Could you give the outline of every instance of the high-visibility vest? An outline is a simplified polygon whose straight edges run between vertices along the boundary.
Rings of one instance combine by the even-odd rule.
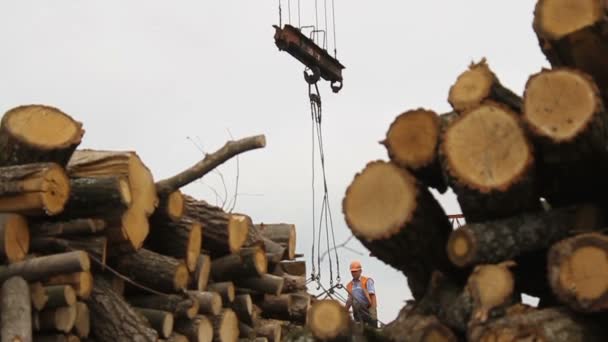
[[[361,286],[368,301],[371,307],[372,303],[371,298],[367,288],[367,283],[368,279],[372,279],[362,276],[361,275],[359,279],[361,283]],[[354,281],[350,281],[347,285],[347,289],[348,293],[352,296],[353,282]]]

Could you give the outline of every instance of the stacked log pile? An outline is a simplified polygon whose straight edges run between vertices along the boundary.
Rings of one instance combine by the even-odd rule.
[[[542,49],[552,66],[530,76],[521,97],[503,85],[485,60],[473,64],[457,78],[447,95],[452,111],[444,114],[421,108],[406,111],[395,118],[382,142],[391,161],[372,161],[353,178],[343,199],[343,211],[346,222],[356,237],[377,257],[405,274],[413,299],[382,332],[384,340],[400,341],[608,341],[605,313],[608,308],[608,237],[605,230],[608,159],[608,29],[608,2],[596,0],[538,0],[534,15],[534,28]],[[456,196],[467,224],[455,230],[429,187],[442,194],[450,187]],[[537,297],[538,305],[522,300],[523,295]]]
[[[295,259],[295,226],[290,224],[254,224],[248,215],[228,212],[204,201],[181,193],[180,188],[205,174],[231,157],[265,145],[264,136],[257,136],[229,142],[219,150],[176,176],[155,183],[150,171],[135,152],[77,149],[84,134],[81,123],[56,108],[40,105],[16,107],[5,114],[0,124],[0,302],[2,341],[233,341],[239,340],[278,341],[291,329],[304,324],[312,297],[306,292],[306,263]]]

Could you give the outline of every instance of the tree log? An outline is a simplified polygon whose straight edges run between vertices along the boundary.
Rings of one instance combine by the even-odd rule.
[[[257,277],[238,279],[235,282],[238,286],[257,291],[263,293],[268,294],[279,295],[282,290],[284,282],[283,278],[268,274],[264,274],[263,276]]]
[[[79,337],[75,335],[53,334],[38,334],[38,333],[34,335],[34,340],[37,342],[79,342],[81,341]],[[91,341],[89,340],[84,340],[87,341]]]
[[[70,306],[66,306],[54,308],[46,308],[39,312],[35,312],[34,329],[41,332],[48,332],[59,331],[65,333],[70,332],[75,325],[77,314],[76,305],[72,305]]]
[[[133,308],[126,303],[123,298],[117,295],[112,289],[110,284],[101,277],[96,277],[94,287],[93,294],[86,302],[89,308],[91,315],[91,320],[92,334],[95,341],[100,342],[131,341],[156,341],[158,338],[157,332],[152,329],[144,318],[135,312]]]
[[[90,261],[86,252],[79,251],[70,252],[33,258],[14,263],[7,266],[0,266],[0,283],[13,276],[18,275],[22,277],[27,281],[37,281],[58,274],[86,271],[90,270]]]
[[[13,277],[3,282],[0,301],[1,317],[0,331],[2,341],[11,341],[32,342],[32,325],[31,316],[30,293],[27,282],[22,277]]]
[[[306,278],[302,276],[293,276],[285,273],[282,277],[283,277],[284,281],[281,293],[291,293],[303,291],[307,290],[306,282]]]
[[[292,293],[288,295],[291,297],[290,316],[290,320],[297,323],[304,324],[306,321],[307,314],[311,304],[311,296],[307,293]]]
[[[0,165],[4,166],[46,162],[54,162],[65,167],[76,147],[80,144],[84,131],[81,123],[76,121],[66,114],[56,108],[42,105],[27,105],[14,108],[5,113],[0,124]]]
[[[82,302],[76,302],[76,309],[77,313],[73,331],[78,337],[83,338],[88,338],[90,331],[90,312],[86,303]]]
[[[485,101],[488,100],[504,104],[516,113],[521,113],[522,103],[522,99],[512,91],[502,85],[496,76],[489,67],[485,58],[479,62],[470,64],[468,70],[459,75],[456,81],[449,91],[448,101],[456,112],[461,113],[475,108]]]
[[[237,316],[238,320],[247,324],[252,325],[253,323],[253,304],[251,296],[247,294],[242,294],[236,296],[234,301],[231,303],[230,308],[234,311]]]
[[[66,274],[61,274],[55,275],[44,280],[44,285],[70,285],[76,292],[77,297],[83,299],[87,299],[92,292],[94,284],[92,274],[88,271],[83,272],[79,272]]]
[[[0,212],[10,212],[31,215],[55,215],[63,211],[65,204],[69,197],[70,189],[69,180],[63,168],[57,164],[53,163],[38,163],[21,165],[0,167]]]
[[[129,207],[132,203],[131,191],[128,180],[124,177],[120,176],[106,176],[102,177],[90,177],[74,178],[70,179],[70,195],[60,219],[65,220],[72,218],[104,217],[107,212],[119,211],[123,211]]]
[[[219,315],[223,305],[222,298],[217,292],[189,291],[187,291],[188,295],[198,301],[199,305],[199,314]]]
[[[178,222],[183,216],[185,212],[185,206],[184,199],[183,195],[180,190],[177,190],[172,192],[167,195],[159,195],[159,203],[157,208],[154,213],[150,218],[153,223],[157,225],[161,224],[165,224],[170,221],[174,222]]]
[[[162,195],[170,193],[200,178],[232,157],[244,152],[251,150],[265,147],[266,142],[264,135],[258,135],[235,141],[229,141],[221,148],[217,151],[211,154],[206,154],[204,159],[200,161],[188,169],[172,177],[157,182],[156,187],[158,193]]]
[[[460,267],[470,266],[483,263],[496,263],[512,259],[526,253],[546,249],[552,244],[570,235],[575,232],[602,228],[604,224],[603,210],[595,206],[588,205],[582,206],[555,209],[534,213],[527,213],[503,219],[478,223],[469,223],[453,231],[450,236],[447,246],[448,256],[453,263]]]
[[[294,259],[296,250],[296,230],[295,225],[282,223],[276,224],[265,224],[264,223],[253,226],[258,229],[263,237],[265,237],[277,243],[286,248],[286,255],[287,259],[292,260]]]
[[[266,237],[262,237],[262,239],[266,253],[266,257],[268,261],[271,265],[276,264],[282,261],[286,256],[287,252],[287,248],[278,243],[273,241]]]
[[[329,340],[336,339],[342,336],[346,336],[350,335],[352,328],[352,323],[346,310],[339,302],[331,300],[321,300],[316,302],[311,306],[307,322],[307,326],[315,337],[322,340]]]
[[[29,283],[30,292],[30,296],[33,308],[38,311],[42,310],[48,301],[48,297],[45,288],[41,282],[35,282],[30,284]]]
[[[31,226],[31,230],[36,232],[36,236],[52,236],[52,237],[76,235],[90,235],[99,233],[105,230],[106,226],[106,222],[101,219],[92,219],[88,218],[86,219],[77,219],[65,221],[55,222],[44,221],[40,222],[32,222]]]
[[[260,302],[260,307],[262,310],[262,316],[266,318],[271,318],[286,321],[290,319],[290,315],[292,302],[292,297],[287,294],[282,295],[264,295],[263,302]]]
[[[282,261],[275,265],[272,274],[279,276],[286,274],[294,276],[302,276],[307,277],[306,270],[306,261]]]
[[[251,220],[248,216],[236,214],[231,214],[227,213],[220,208],[211,205],[204,201],[195,199],[189,196],[185,195],[186,215],[194,220],[200,222],[204,228],[202,247],[209,252],[212,258],[238,252],[247,240],[248,230],[252,225]]]
[[[608,251],[608,237],[597,233],[581,234],[571,238],[563,240],[553,246],[548,255],[548,268],[549,280],[552,290],[561,301],[577,311],[584,312],[596,312],[608,309],[608,262],[606,258]]]
[[[414,314],[410,314],[405,310],[402,309],[398,317],[384,328],[384,334],[393,341],[401,341],[407,335],[407,341],[416,342],[428,342],[432,341],[441,342],[455,342],[459,340],[450,329],[444,325],[434,316],[426,316]]]
[[[211,265],[211,275],[214,281],[224,281],[250,277],[259,277],[267,273],[267,261],[265,252],[261,247],[257,246],[256,247],[246,248],[242,249],[237,253],[214,259]]]
[[[242,340],[251,341],[255,339],[257,334],[255,330],[250,325],[246,324],[241,321],[239,321],[239,342]],[[263,338],[267,340],[265,337]]]
[[[175,322],[174,330],[179,333],[187,337],[190,342],[211,342],[213,338],[213,327],[210,321],[206,316],[199,315],[190,320],[180,319]]]
[[[77,239],[65,239],[53,237],[41,237],[35,236],[31,242],[31,251],[46,253],[51,252],[66,252],[80,250],[86,251],[91,259],[95,259],[102,266],[106,264],[107,248],[107,237],[101,236],[81,237]]]
[[[184,217],[177,222],[169,221],[164,224],[153,226],[145,243],[145,247],[153,251],[180,259],[184,260],[186,265],[191,272],[195,271],[198,258],[200,254],[201,248],[203,230],[200,223]]]
[[[419,180],[426,185],[434,188],[442,194],[448,189],[439,163],[438,152],[439,140],[441,129],[441,125],[439,117],[435,112],[421,108],[413,110],[409,110],[397,116],[390,126],[386,134],[386,138],[381,143],[385,147],[392,162],[399,166],[408,170]]]
[[[185,336],[181,334],[174,332],[173,332],[170,337],[165,341],[170,342],[188,342],[188,338]]]
[[[30,235],[27,222],[24,216],[16,214],[0,214],[0,258],[9,262],[10,263],[20,261],[24,259],[28,252],[30,247]]]
[[[117,270],[133,280],[158,291],[173,292],[186,289],[188,284],[188,270],[184,262],[171,257],[162,255],[145,249],[141,249],[135,253],[122,256],[117,262]]]
[[[421,298],[424,294],[433,270],[439,270],[450,273],[454,269],[447,256],[445,248],[452,227],[442,208],[428,190],[420,185],[406,170],[398,168],[393,164],[380,161],[376,161],[368,164],[364,170],[357,174],[347,189],[343,202],[343,211],[347,224],[353,233],[372,254],[405,274],[414,298]],[[385,203],[392,203],[388,207]]]
[[[232,342],[237,340],[239,335],[238,324],[238,320],[236,314],[230,309],[225,308],[219,315],[213,316],[207,316],[211,323],[213,327],[213,342]]]
[[[233,303],[235,296],[235,288],[233,282],[227,281],[229,282],[221,282],[209,284],[207,290],[213,292],[217,292],[221,297],[224,304]]]
[[[72,306],[76,304],[76,294],[73,288],[69,285],[54,285],[44,287],[45,295],[48,298],[44,309],[53,309],[66,306]]]
[[[170,336],[173,331],[174,327],[174,318],[172,313],[165,311],[150,309],[134,307],[135,311],[144,316],[148,321],[153,329],[157,331],[160,337],[167,338]]]
[[[604,58],[608,53],[608,39],[607,21],[605,14],[608,6],[603,1],[587,0],[576,1],[576,7],[565,1],[555,1],[539,0],[536,5],[534,13],[534,29],[538,38],[541,49],[553,67],[567,66],[581,70],[593,76],[605,98],[608,90],[608,63]]]
[[[199,302],[190,296],[172,295],[140,295],[138,296],[127,297],[127,300],[130,304],[137,307],[165,311],[172,313],[176,319],[180,318],[191,319],[197,315],[199,311]]]
[[[605,191],[608,187],[604,175],[608,168],[608,133],[605,128],[608,124],[608,115],[605,111],[596,86],[590,77],[577,70],[560,68],[552,70],[544,70],[531,76],[527,82],[524,97],[523,119],[530,132],[539,155],[538,166],[540,193],[552,206],[560,206],[590,200],[603,200]]]
[[[208,255],[202,254],[198,256],[196,268],[194,274],[192,278],[193,288],[199,291],[203,291],[206,290],[211,270],[211,259]]]

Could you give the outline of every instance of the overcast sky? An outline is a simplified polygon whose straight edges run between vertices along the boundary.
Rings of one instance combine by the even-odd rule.
[[[86,133],[81,148],[136,150],[158,180],[170,176],[202,158],[199,148],[211,153],[230,139],[265,133],[268,147],[241,155],[236,210],[250,215],[255,222],[285,222],[297,224],[298,250],[309,262],[312,239],[312,157],[310,109],[301,64],[274,46],[272,25],[278,22],[278,1],[23,1],[0,2],[0,112],[18,105],[37,103],[56,106],[83,123]],[[485,57],[503,83],[520,94],[529,75],[547,66],[531,27],[534,1],[495,1],[481,0],[453,1],[387,1],[335,0],[338,59],[345,65],[343,90],[333,95],[326,83],[322,84],[324,143],[330,200],[337,243],[351,236],[341,213],[341,200],[351,179],[368,161],[388,158],[385,150],[379,143],[394,118],[405,110],[423,107],[441,112],[451,110],[446,100],[449,87],[470,62]],[[362,260],[364,274],[376,279],[380,321],[392,321],[410,294],[403,276],[377,259],[340,249],[341,277],[349,281],[348,262],[355,257]],[[229,193],[226,197],[218,172],[186,188],[185,192],[213,203],[223,204],[212,189],[230,201],[233,197],[237,169],[234,161],[219,168]],[[314,24],[314,1],[301,0],[300,25]],[[448,214],[460,212],[453,195],[437,196]],[[292,24],[296,24],[297,0],[292,0]],[[348,246],[362,252],[367,251],[354,239]],[[327,285],[330,269],[323,267],[322,278]],[[321,202],[320,182],[316,189],[316,204]],[[287,1],[283,1],[283,14],[287,13]],[[321,10],[325,1],[317,0]]]

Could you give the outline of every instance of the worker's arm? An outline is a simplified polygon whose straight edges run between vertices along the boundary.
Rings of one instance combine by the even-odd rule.
[[[376,308],[377,304],[376,299],[376,295],[374,293],[370,293],[371,305],[372,308]]]
[[[349,311],[351,306],[352,306],[352,297],[349,293],[348,298],[345,304],[346,310]]]
[[[370,305],[372,308],[376,308],[377,304],[375,292],[375,286],[373,279],[370,278],[367,283],[367,291],[369,295],[371,303],[370,304]]]

